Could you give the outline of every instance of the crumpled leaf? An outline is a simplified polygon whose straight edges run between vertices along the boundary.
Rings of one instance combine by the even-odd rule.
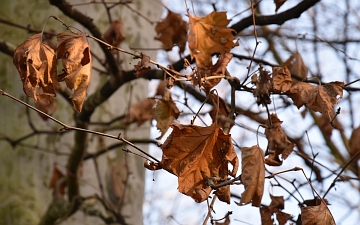
[[[48,45],[42,42],[42,33],[40,33],[32,36],[27,40],[18,46],[15,50],[13,58],[13,62],[20,75],[21,80],[23,84],[23,88],[24,92],[28,97],[32,97],[36,101],[38,100],[38,96],[43,96],[45,99],[45,95],[50,96],[56,96],[56,92],[58,91],[58,87],[56,65],[56,59],[54,50]]]
[[[188,39],[191,57],[196,59],[196,63],[197,67],[202,69],[206,69],[212,66],[212,54],[217,53],[223,54],[228,52],[229,50],[238,45],[238,41],[234,43],[235,38],[233,34],[235,31],[227,27],[230,21],[226,17],[226,12],[215,12],[215,11],[202,18],[197,17],[196,15],[192,16],[188,13],[190,30],[189,32]]]
[[[272,225],[274,224],[274,220],[271,217],[273,213],[269,208],[268,206],[263,206],[261,207],[260,207],[261,223],[261,225]]]
[[[360,151],[360,127],[357,128],[352,131],[352,133],[349,142],[349,151],[350,157],[352,157]],[[359,157],[356,159],[360,159],[360,155]],[[355,161],[356,163],[356,160]]]
[[[302,224],[311,225],[335,225],[335,222],[333,217],[324,200],[321,200],[320,204],[315,206],[311,206],[301,207],[301,216]]]
[[[280,66],[285,66],[289,69],[291,74],[295,79],[293,79],[293,84],[298,83],[296,82],[306,80],[308,72],[308,68],[305,65],[302,58],[300,53],[297,50],[295,53],[288,58],[286,62],[285,62]]]
[[[271,218],[274,213],[279,224],[280,225],[285,225],[288,220],[292,218],[292,216],[288,214],[280,211],[284,209],[284,200],[283,196],[274,196],[270,194],[270,196],[272,200],[269,206],[262,206],[260,209],[261,218],[262,222],[262,225],[273,225],[275,220]]]
[[[135,104],[131,105],[129,112],[125,119],[125,123],[129,124],[135,121],[137,121],[137,125],[139,126],[145,122],[145,121],[154,119],[154,115],[152,114],[152,110],[156,102],[155,99],[148,98],[150,99],[145,99]]]
[[[288,140],[288,139],[281,126],[282,122],[283,121],[280,121],[276,114],[271,114],[269,120],[268,120],[266,125],[265,132],[266,137],[268,140],[268,146],[270,153],[269,157],[265,159],[265,163],[268,165],[273,166],[279,166],[283,163],[282,162],[279,157],[281,154],[284,161],[291,153],[295,145],[295,144]]]
[[[166,18],[156,24],[155,30],[157,34],[157,35],[154,40],[158,40],[162,42],[162,48],[166,50],[166,51],[170,51],[173,48],[174,44],[178,45],[179,47],[179,53],[183,53],[185,49],[187,38],[188,24],[184,21],[182,20],[181,15],[168,10],[168,13]]]
[[[148,55],[141,53],[140,52],[141,57],[141,61],[140,61],[135,65],[134,66],[136,73],[135,71],[135,76],[138,77],[139,77],[143,75],[150,70],[151,70],[150,61],[150,57]]]
[[[270,91],[272,88],[272,81],[269,73],[260,66],[259,69],[259,75],[255,74],[252,78],[252,83],[256,85],[256,88],[253,94],[257,99],[257,104],[259,105],[261,104],[265,106],[266,105],[271,103],[270,95]]]
[[[151,111],[154,116],[154,118],[157,122],[157,127],[159,131],[160,129],[161,135],[155,139],[161,139],[175,119],[177,119],[180,113],[175,103],[172,99],[170,94],[168,90],[164,92],[168,92],[163,99],[159,99],[156,104],[155,108]]]
[[[241,149],[242,157],[242,171],[241,180],[245,187],[245,191],[241,194],[241,201],[237,204],[240,205],[249,204],[252,200],[252,206],[260,207],[261,201],[263,194],[264,188],[265,174],[264,157],[264,153],[261,148],[255,145],[251,147],[245,147]]]
[[[273,82],[273,86],[274,90],[279,91],[284,93],[285,92],[289,91],[292,85],[292,80],[290,72],[287,67],[274,67],[272,68]]]
[[[289,92],[288,91],[288,96],[293,100],[295,105],[299,108],[304,105],[305,105],[312,110],[319,112],[323,114],[329,114],[333,112],[333,105],[338,103],[337,97],[342,98],[343,92],[344,83],[336,81],[337,82],[331,82],[325,85],[314,86],[303,82],[300,82],[292,86]]]
[[[74,109],[79,112],[82,110],[82,106],[85,98],[87,90],[91,77],[92,62],[92,58],[90,52],[90,47],[85,33],[76,34],[64,33],[60,33],[56,35],[58,40],[57,55],[57,59],[62,59],[63,71],[65,72],[60,76],[64,76],[65,82],[68,88],[75,90],[70,97],[74,105]]]
[[[65,193],[65,189],[67,185],[66,179],[65,179],[63,174],[58,168],[56,163],[54,163],[54,165],[52,173],[48,187],[49,189],[53,189],[58,193],[63,196]]]
[[[211,111],[209,113],[212,119],[212,121],[213,123],[217,121],[219,125],[219,126],[223,128],[225,124],[229,119],[228,120],[228,116],[230,112],[230,108],[228,104],[220,97],[219,97],[215,94],[211,93],[209,96],[210,101],[213,103],[213,107]],[[234,124],[235,117],[234,116],[230,122],[230,123],[231,128]]]
[[[274,0],[274,2],[276,6],[275,12],[279,11],[277,10],[288,0]]]
[[[47,95],[41,95],[39,96],[38,96],[37,100],[35,103],[35,107],[41,111],[51,116],[55,111],[57,106],[56,103],[55,98],[51,96]],[[45,116],[44,115],[39,113],[39,115],[43,120],[47,120],[48,118],[49,117]]]
[[[182,125],[180,124],[172,125],[173,130],[162,146],[163,153],[162,160],[160,164],[166,170],[178,176],[178,188],[180,192],[191,197],[197,202],[202,202],[206,200],[212,190],[207,181],[212,178],[220,178],[223,180],[227,179],[229,175],[235,177],[238,167],[238,159],[236,153],[232,144],[231,135],[224,134],[215,122],[210,127],[203,127],[192,125]],[[222,191],[222,195],[218,196],[221,201],[230,200],[230,186],[224,186]],[[231,163],[233,167],[232,172],[228,171],[228,163]],[[213,179],[215,185],[221,183],[220,179]],[[224,195],[226,192],[226,198]]]
[[[125,35],[124,31],[123,22],[121,18],[118,19],[113,21],[107,30],[105,31],[104,36],[104,40],[109,44],[116,47],[120,45],[125,39]]]

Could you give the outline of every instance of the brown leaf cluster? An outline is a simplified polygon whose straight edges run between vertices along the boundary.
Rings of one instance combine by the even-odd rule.
[[[209,185],[210,180],[215,184],[227,179],[229,175],[235,177],[238,167],[238,159],[231,140],[231,135],[224,134],[215,122],[210,127],[203,127],[192,125],[183,125],[179,124],[170,126],[174,129],[162,146],[163,155],[160,166],[170,172],[178,176],[178,188],[180,192],[191,197],[197,202],[202,202],[207,199],[212,189]],[[221,201],[230,202],[230,187],[226,186],[218,189],[215,193]],[[227,167],[230,162],[234,169],[230,172]]]
[[[105,32],[103,36],[104,36],[104,40],[109,44],[116,47],[120,45],[125,39],[125,34],[124,30],[123,23],[122,19],[119,18],[111,23],[109,27]]]
[[[263,195],[265,178],[264,153],[261,148],[255,145],[251,147],[245,147],[241,149],[242,157],[242,171],[241,180],[244,185],[245,189],[241,196],[241,201],[237,204],[241,205],[248,204],[252,201],[252,206],[260,207],[261,201]]]
[[[295,145],[295,144],[288,140],[288,139],[281,126],[282,122],[283,121],[280,121],[276,114],[271,114],[269,119],[267,122],[265,132],[266,137],[268,140],[268,146],[270,154],[269,155],[265,160],[265,164],[272,166],[278,166],[282,165],[282,160],[278,157],[281,155],[283,160],[285,160],[291,153]]]
[[[185,49],[187,38],[188,24],[184,21],[182,20],[181,15],[168,10],[168,13],[166,18],[159,22],[157,24],[155,28],[157,35],[154,39],[161,41],[162,43],[162,48],[166,50],[166,51],[170,51],[176,43],[176,45],[179,46],[179,53],[183,53]]]
[[[338,103],[338,97],[342,99],[344,83],[336,81],[337,82],[331,82],[327,84],[315,86],[304,82],[299,82],[292,86],[287,95],[293,100],[295,105],[299,108],[304,105],[305,105],[310,109],[314,111],[319,112],[323,114],[329,114],[333,112],[333,105]]]
[[[319,204],[314,205],[316,206],[311,206],[301,207],[301,218],[302,224],[311,225],[335,225],[335,222],[333,217],[330,211],[327,206],[325,201],[321,199]]]
[[[285,225],[287,221],[291,219],[293,217],[292,216],[281,211],[284,209],[284,200],[283,196],[274,196],[270,194],[271,200],[272,200],[269,206],[265,206],[260,208],[260,210],[262,225],[273,225],[275,221],[274,220],[274,216],[272,219],[272,215],[276,214],[276,218],[279,224],[280,225]]]
[[[53,49],[42,41],[42,33],[31,36],[28,40],[27,40],[18,46],[15,50],[13,58],[13,62],[17,70],[19,71],[21,80],[23,84],[23,89],[25,94],[29,97],[34,98],[35,101],[37,101],[39,97],[44,98],[47,96],[56,96],[56,92],[58,91],[57,72],[56,67],[56,58],[54,49]]]
[[[234,43],[235,38],[233,34],[235,31],[227,27],[230,21],[226,16],[226,12],[215,12],[215,11],[202,18],[197,17],[196,15],[192,16],[188,13],[190,30],[189,32],[188,39],[191,57],[196,59],[196,63],[197,67],[202,69],[206,69],[212,66],[212,54],[217,53],[224,54],[234,47],[238,45],[238,41]]]

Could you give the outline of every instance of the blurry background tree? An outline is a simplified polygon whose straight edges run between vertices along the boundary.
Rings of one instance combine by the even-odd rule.
[[[164,171],[149,174],[149,180],[144,208],[146,224],[202,224],[209,214],[210,220],[227,217],[220,221],[226,224],[232,210],[231,224],[273,224],[269,216],[277,209],[272,218],[282,225],[281,206],[274,206],[272,196],[284,196],[286,206],[283,211],[293,216],[292,222],[299,221],[300,206],[311,205],[307,200],[316,197],[303,174],[298,171],[290,171],[274,176],[270,174],[293,169],[295,165],[302,168],[316,191],[330,203],[329,208],[337,224],[357,224],[360,219],[359,170],[358,160],[360,115],[356,105],[360,102],[359,68],[360,36],[359,17],[360,3],[355,0],[336,1],[304,0],[270,1],[194,1],[193,6],[197,16],[202,17],[214,11],[225,11],[232,20],[229,26],[236,31],[239,46],[231,50],[233,57],[227,67],[228,74],[239,79],[224,79],[214,87],[220,96],[229,104],[228,109],[234,110],[236,117],[230,131],[236,151],[241,159],[241,149],[258,144],[263,150],[267,149],[266,131],[258,125],[266,125],[270,113],[276,113],[289,140],[296,145],[292,154],[278,167],[265,165],[265,189],[260,212],[257,207],[236,205],[244,191],[243,185],[232,185],[230,205],[216,201],[213,206],[215,215],[206,203],[194,203],[192,199],[177,193],[176,177]],[[139,153],[130,147],[101,136],[72,131],[59,133],[60,126],[48,120],[44,121],[34,112],[8,98],[2,97],[0,101],[1,162],[0,183],[0,224],[52,224],[56,221],[66,224],[92,224],[115,223],[142,224],[142,214],[144,178],[143,159],[133,154],[125,154],[123,149]],[[179,14],[175,16],[188,22],[186,7],[183,1],[106,1],[79,1],[69,3],[58,0],[46,2],[28,2],[26,6],[17,1],[5,1],[1,2],[0,31],[1,71],[1,89],[34,105],[33,101],[24,96],[18,74],[11,62],[15,47],[26,40],[30,35],[40,32],[44,22],[49,15],[55,15],[70,25],[114,45],[123,38],[121,32],[115,32],[118,28],[108,29],[113,21],[113,28],[119,25],[118,17],[123,20],[125,40],[119,45],[126,50],[130,44],[132,51],[142,51],[156,61],[184,74],[191,74],[191,69],[184,70],[184,58],[190,61],[189,50],[182,40],[182,32],[174,31],[178,38],[169,43],[164,37],[157,37],[162,43],[153,39],[156,35],[155,26],[164,10],[166,16],[171,14],[168,9]],[[138,63],[131,56],[108,49],[89,39],[93,60],[93,73],[82,112],[74,114],[68,91],[62,85],[56,101],[57,109],[52,115],[66,124],[124,137],[145,151],[148,143],[156,143],[155,139],[149,139],[150,123],[145,123],[138,127],[146,119],[146,101],[134,106],[148,96],[160,95],[156,89],[159,80],[165,78],[163,72],[155,67],[143,75],[143,79],[136,79],[132,64]],[[315,85],[323,85],[336,81],[345,83],[342,97],[333,112],[320,114],[310,102],[298,109],[293,103],[302,106],[296,98],[289,99],[284,91],[268,90],[261,92],[259,86],[265,86],[254,76],[260,77],[277,66],[287,66],[291,73],[293,84],[300,81]],[[206,94],[198,88],[201,84],[191,85],[189,81],[176,81],[170,92],[180,112],[178,121],[189,125],[202,102],[206,101]],[[58,21],[50,19],[45,28],[47,42],[55,42],[54,35],[66,30]],[[212,99],[201,110],[196,123],[203,126],[212,124]],[[171,27],[183,26],[171,21],[159,33],[171,32]],[[153,145],[150,154],[160,159],[161,151]],[[149,92],[145,79],[152,79]],[[154,130],[152,136],[159,137],[158,132]],[[168,51],[156,51],[161,46]],[[191,5],[189,14],[194,15]],[[53,180],[52,189],[47,188]],[[213,62],[219,57],[215,53]],[[186,51],[179,55],[179,49]],[[222,113],[232,114],[226,110]]]

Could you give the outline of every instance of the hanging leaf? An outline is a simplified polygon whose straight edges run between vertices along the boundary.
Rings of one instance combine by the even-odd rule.
[[[162,42],[162,48],[166,50],[166,51],[170,51],[173,48],[174,44],[178,45],[179,47],[179,53],[183,53],[185,49],[187,38],[188,24],[184,21],[182,20],[181,15],[168,10],[168,13],[166,18],[156,24],[155,30],[157,34],[157,35],[154,40],[158,40]]]
[[[283,67],[287,66],[286,67],[290,70],[291,75],[296,79],[293,79],[293,84],[298,83],[296,82],[306,80],[308,72],[308,68],[305,65],[301,56],[299,52],[297,51],[287,59],[288,60],[281,65]]]
[[[253,94],[257,99],[257,103],[258,105],[263,104],[261,105],[266,105],[271,103],[270,94],[270,90],[272,90],[272,81],[269,73],[260,66],[259,69],[259,75],[257,75],[257,74],[252,77],[252,83],[256,85],[256,88]]]
[[[261,221],[261,225],[272,225],[274,224],[274,220],[272,219],[272,215],[273,213],[269,208],[268,206],[261,206],[260,209]]]
[[[292,86],[289,92],[288,91],[288,96],[293,100],[295,105],[299,108],[304,105],[305,105],[312,110],[319,112],[323,114],[329,114],[333,112],[333,105],[338,103],[338,97],[342,99],[344,83],[336,81],[337,82],[331,82],[325,85],[314,86],[303,82],[300,82]]]
[[[212,62],[211,58],[212,54],[217,53],[223,54],[226,53],[234,47],[238,45],[238,41],[234,43],[235,38],[233,34],[235,31],[227,27],[231,20],[226,19],[226,12],[215,12],[215,11],[202,18],[197,17],[196,15],[192,16],[188,13],[190,30],[189,32],[188,39],[191,57],[196,59],[196,64],[198,68],[204,69],[212,67]]]
[[[56,102],[54,97],[47,95],[42,95],[38,96],[37,100],[35,103],[35,107],[41,111],[51,116],[55,111],[56,109]],[[39,113],[39,115],[43,120],[47,120],[48,118],[49,117],[45,116],[44,115]]]
[[[36,101],[38,100],[38,96],[43,96],[45,99],[45,95],[50,96],[56,96],[56,92],[58,91],[56,64],[55,52],[50,46],[42,42],[42,33],[32,36],[16,48],[14,54],[13,58],[13,62],[20,75],[21,80],[23,84],[23,88],[24,92],[27,96],[32,98]]]
[[[235,177],[238,167],[238,159],[236,153],[232,144],[231,135],[224,134],[215,122],[210,127],[203,127],[192,125],[183,125],[179,124],[170,126],[174,129],[162,146],[163,154],[160,166],[170,172],[178,176],[178,188],[180,192],[191,197],[197,202],[202,202],[207,199],[212,189],[208,184],[211,179],[215,185],[224,180],[228,179],[228,175]],[[230,186],[224,186],[220,192],[215,192],[221,201],[225,201],[230,204]],[[231,172],[228,169],[228,163],[232,164],[233,168]]]
[[[295,145],[291,142],[288,139],[281,126],[282,122],[283,121],[280,121],[276,114],[271,114],[269,119],[267,122],[265,132],[266,137],[268,140],[268,147],[270,152],[270,156],[264,160],[267,165],[275,166],[279,166],[283,163],[282,162],[279,157],[281,155],[283,160],[285,160],[291,153]]]
[[[335,222],[333,217],[324,200],[321,200],[319,205],[314,206],[310,206],[302,207],[301,210],[301,216],[302,224],[311,225],[335,225]]]
[[[283,93],[289,91],[292,85],[292,80],[290,72],[287,67],[274,67],[272,68],[273,82],[273,86],[274,90],[279,91]]]
[[[241,149],[242,157],[242,171],[241,180],[245,187],[245,191],[241,194],[241,201],[237,204],[240,205],[249,204],[252,200],[252,206],[260,207],[261,201],[263,194],[264,188],[265,174],[264,157],[264,153],[261,148],[255,145],[251,147],[245,147]]]
[[[64,76],[65,82],[68,88],[75,90],[70,97],[72,100],[74,105],[74,109],[79,112],[82,110],[82,106],[84,101],[91,76],[92,62],[92,58],[90,52],[90,47],[85,33],[75,34],[61,33],[57,35],[58,44],[57,53],[57,58],[62,60],[63,69],[64,73],[60,76]]]
[[[120,45],[125,39],[125,35],[124,31],[123,22],[121,18],[119,18],[111,23],[111,24],[104,34],[104,40],[109,44],[116,47]]]
[[[135,74],[136,77],[139,77],[143,75],[147,72],[151,70],[150,61],[150,57],[148,55],[141,53],[140,52],[141,57],[141,61],[138,62],[137,65],[134,65],[135,71],[136,71]]]

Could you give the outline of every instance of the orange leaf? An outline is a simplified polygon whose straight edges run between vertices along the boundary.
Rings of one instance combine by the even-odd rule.
[[[92,58],[90,52],[90,47],[86,37],[85,33],[75,34],[61,33],[57,35],[58,42],[57,55],[57,59],[62,59],[63,70],[64,72],[65,82],[68,88],[75,90],[70,97],[72,100],[76,111],[80,112],[84,101],[91,76],[91,72],[92,66],[91,67]]]
[[[141,61],[140,61],[135,65],[134,66],[136,73],[135,71],[135,76],[138,77],[142,76],[144,74],[150,70],[151,70],[150,61],[150,57],[148,55],[141,53],[140,52],[141,57]]]
[[[319,205],[313,206],[302,207],[301,210],[301,216],[302,224],[311,225],[335,225],[335,222],[331,213],[326,204],[324,200],[321,200],[321,202]]]
[[[180,192],[191,197],[197,202],[201,202],[207,199],[212,189],[207,183],[208,179],[215,178],[227,179],[228,175],[235,176],[238,168],[238,159],[231,140],[231,135],[226,134],[225,135],[215,122],[210,127],[201,127],[193,125],[172,125],[173,131],[162,146],[163,154],[162,160],[160,165],[165,169],[178,176],[178,188]],[[230,187],[226,185],[223,189],[219,199],[223,201],[230,200]],[[233,164],[233,169],[230,173],[228,169],[228,163]],[[214,179],[214,184],[220,183],[219,179]],[[227,197],[224,196],[226,192]]]
[[[180,53],[184,52],[186,44],[187,38],[188,24],[184,21],[182,20],[181,15],[168,10],[168,13],[166,18],[159,22],[157,24],[155,28],[157,35],[155,39],[160,41],[162,42],[162,46],[166,51],[170,51],[173,48],[174,44],[178,45],[179,47],[179,51]]]
[[[274,67],[272,68],[273,82],[273,89],[281,92],[285,92],[289,91],[292,85],[292,80],[290,72],[287,67]]]
[[[120,45],[121,42],[125,40],[125,36],[122,19],[119,18],[111,23],[110,27],[108,28],[104,34],[104,40],[109,44],[116,47]]]
[[[16,68],[19,72],[23,86],[24,93],[29,97],[33,97],[36,102],[38,97],[42,95],[55,96],[58,89],[57,75],[56,66],[56,59],[54,50],[48,45],[42,42],[42,33],[32,36],[16,48],[14,54],[13,58],[13,62]]]
[[[202,18],[195,16],[197,15],[191,16],[188,12],[190,29],[188,37],[188,41],[190,50],[191,57],[196,59],[196,64],[198,68],[205,69],[211,67],[212,65],[211,55],[215,53],[223,54],[227,52],[234,47],[238,45],[238,42],[232,42],[236,39],[233,34],[235,31],[227,27],[230,21],[226,17],[226,12],[215,12],[215,11]]]
[[[269,157],[264,161],[268,165],[274,166],[278,166],[282,164],[282,162],[279,158],[279,155],[282,155],[282,159],[285,160],[291,153],[295,145],[291,142],[288,139],[281,126],[282,122],[283,121],[280,121],[276,114],[271,114],[269,120],[267,121],[267,125],[265,131],[266,138],[268,139],[268,147],[270,151],[271,152]]]
[[[289,92],[288,91],[288,96],[293,100],[295,105],[299,108],[306,104],[306,106],[312,110],[319,112],[323,114],[329,114],[333,112],[333,105],[338,103],[338,96],[342,99],[344,83],[336,81],[337,82],[331,82],[325,85],[314,86],[303,82],[300,82],[292,86]]]
[[[257,146],[255,145],[251,147],[245,147],[241,149],[242,157],[242,171],[241,180],[245,187],[245,191],[241,194],[241,201],[237,204],[240,205],[249,204],[252,200],[252,206],[260,207],[260,206],[263,193],[264,189],[265,173],[264,158],[264,152]]]

